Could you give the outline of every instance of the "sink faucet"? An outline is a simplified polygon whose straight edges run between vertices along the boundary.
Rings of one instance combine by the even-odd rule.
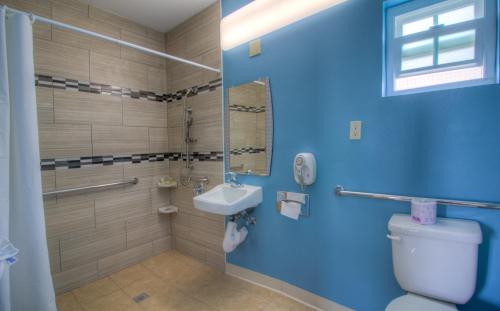
[[[202,194],[206,191],[206,187],[209,183],[210,182],[208,177],[202,177],[196,181],[192,189],[195,196]]]
[[[239,188],[244,186],[238,181],[237,174],[234,172],[229,172],[225,174],[229,176],[229,182],[231,186],[231,187],[235,188]]]

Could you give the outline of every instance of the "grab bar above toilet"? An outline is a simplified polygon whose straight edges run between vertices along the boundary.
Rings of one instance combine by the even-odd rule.
[[[406,202],[410,202],[414,199],[427,199],[435,201],[441,205],[447,205],[467,207],[473,207],[480,208],[493,209],[500,210],[500,203],[484,202],[466,201],[454,200],[416,197],[396,195],[375,193],[353,191],[349,191],[344,189],[344,187],[339,185],[335,187],[335,194],[339,196],[350,196],[384,200],[399,201]]]

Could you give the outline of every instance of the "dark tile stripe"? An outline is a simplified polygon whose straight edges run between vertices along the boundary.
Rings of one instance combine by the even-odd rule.
[[[237,148],[230,150],[230,154],[233,155],[241,155],[246,153],[253,154],[264,152],[266,151],[266,148],[259,148],[248,147],[244,148]]]
[[[230,111],[248,112],[255,113],[259,113],[267,111],[265,106],[258,107],[239,105],[230,105],[229,108]]]
[[[59,159],[41,159],[41,168],[43,171],[47,171],[59,169],[70,169],[86,167],[87,166],[124,164],[148,162],[177,161],[186,161],[186,156],[181,153],[175,153],[160,153],[144,154],[124,155],[84,156],[79,158]],[[223,152],[219,151],[213,151],[211,152],[193,152],[189,158],[193,161],[223,161]]]
[[[141,90],[135,90],[128,88],[103,84],[86,81],[81,81],[72,79],[36,74],[35,77],[35,84],[36,86],[68,90],[72,90],[97,94],[116,96],[120,96],[129,98],[140,99],[157,102],[171,102],[182,99],[185,95],[189,93],[188,97],[195,96],[207,92],[213,91],[222,86],[222,79],[216,79],[204,85],[191,87],[191,88],[180,90],[174,93],[161,94],[149,91]]]

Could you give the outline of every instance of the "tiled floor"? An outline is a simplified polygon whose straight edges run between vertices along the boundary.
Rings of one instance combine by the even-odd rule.
[[[175,251],[169,251],[154,257],[104,278],[57,297],[59,311],[89,310],[98,311],[169,310],[195,311],[204,310],[274,310],[311,310],[311,309],[288,298],[273,292],[224,274]],[[133,300],[141,295],[148,297],[139,302]]]

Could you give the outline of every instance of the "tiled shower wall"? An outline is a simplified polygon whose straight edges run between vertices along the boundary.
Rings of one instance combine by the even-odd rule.
[[[179,213],[172,217],[173,241],[176,249],[220,269],[224,269],[225,261],[222,243],[224,232],[224,217],[208,214],[194,209],[192,197],[192,185],[180,187],[172,192],[171,202],[179,208]],[[169,53],[214,67],[220,68],[220,43],[219,34],[220,12],[218,2],[197,15],[188,20],[166,34],[166,49]],[[193,118],[192,137],[197,140],[192,146],[192,152],[208,153],[222,153],[223,149],[222,117],[221,106],[221,93],[220,89],[187,98],[186,106],[193,108]],[[170,92],[201,85],[221,78],[218,74],[177,63],[167,61],[167,83]],[[169,152],[184,152],[183,133],[183,100],[178,100],[168,105],[168,120]],[[210,181],[208,189],[223,182],[223,161],[218,161],[195,161],[192,172],[194,180],[201,177],[208,176]],[[180,174],[189,172],[183,167],[183,162],[170,162],[170,172],[173,177],[179,178]]]
[[[165,60],[71,32],[35,23],[34,32],[35,71],[38,76],[37,96],[41,158],[45,164],[42,173],[44,191],[94,185],[139,177],[138,185],[74,195],[61,195],[44,198],[51,268],[56,289],[60,292],[76,287],[167,249],[171,248],[171,229],[169,216],[157,215],[157,207],[170,204],[170,191],[156,188],[156,180],[169,174],[168,139],[167,104],[156,98],[152,92],[163,94],[167,91]],[[165,51],[165,36],[161,33],[98,9],[69,0],[1,0],[0,3],[161,51]]]
[[[43,185],[45,191],[87,186],[139,177],[138,185],[75,195],[59,195],[44,199],[49,250],[54,283],[58,292],[66,291],[113,272],[175,245],[177,249],[220,269],[224,269],[224,254],[221,248],[224,225],[223,218],[196,211],[192,204],[192,184],[173,190],[158,189],[155,184],[160,177],[170,175],[179,178],[183,164],[179,159],[179,153],[184,151],[182,139],[183,101],[166,94],[204,85],[204,91],[187,99],[186,104],[193,108],[194,125],[191,132],[197,140],[191,150],[199,154],[194,161],[193,177],[209,176],[211,188],[222,181],[222,130],[220,104],[221,98],[219,76],[209,72],[148,55],[120,46],[42,24],[34,24],[35,71],[37,75],[37,98]],[[105,11],[71,0],[0,0],[0,4],[6,5],[161,51],[164,51],[215,67],[220,67],[219,30],[219,3],[213,5],[167,34],[163,34]],[[171,221],[169,216],[157,215],[157,207],[175,203],[181,210]]]

